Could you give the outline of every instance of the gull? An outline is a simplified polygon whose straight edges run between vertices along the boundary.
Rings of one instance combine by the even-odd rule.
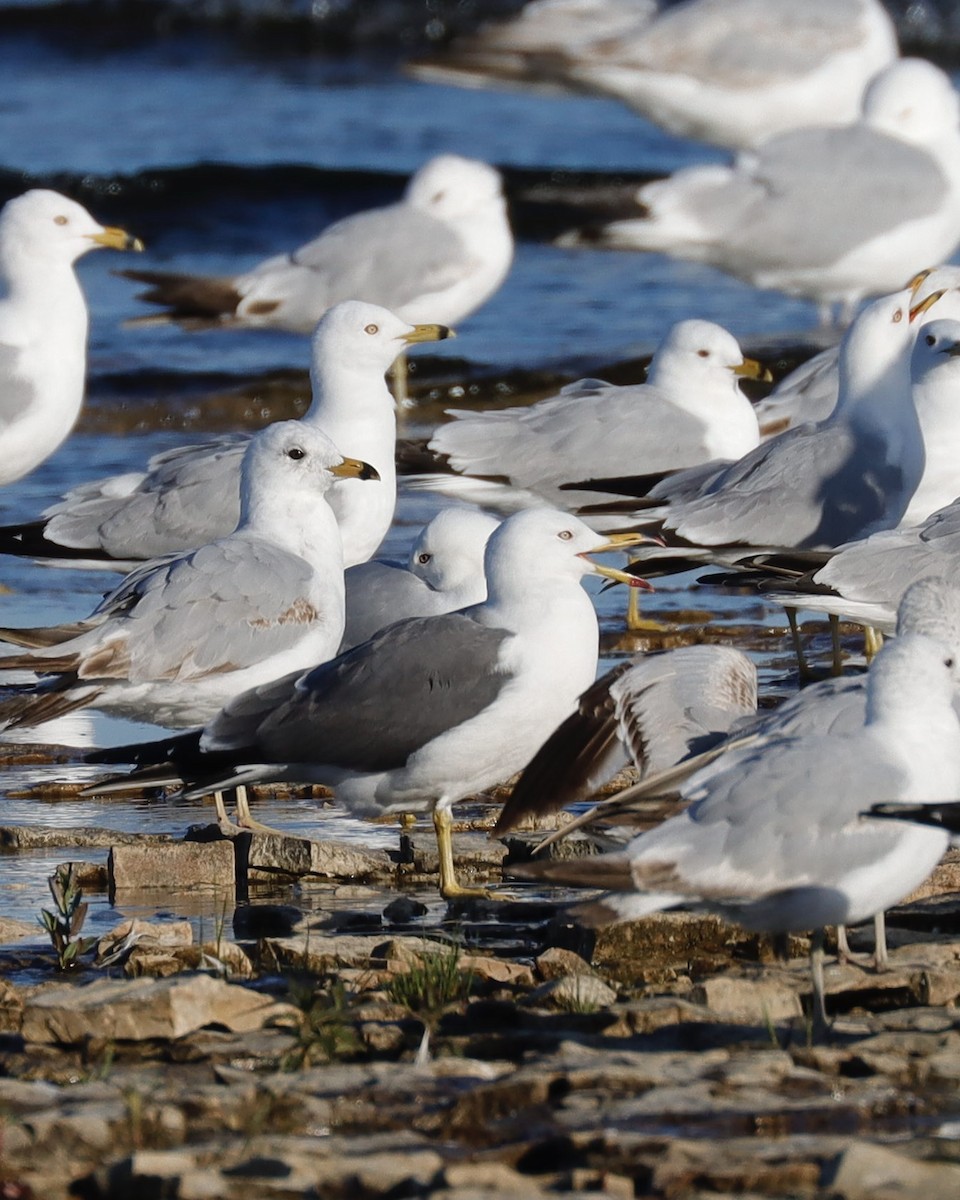
[[[346,622],[341,650],[345,650],[367,640],[388,625],[410,616],[429,616],[454,611],[483,601],[486,597],[486,578],[484,572],[484,553],[489,536],[500,523],[497,519],[479,511],[459,506],[443,508],[426,526],[415,541],[404,567],[378,560],[355,565],[345,573],[346,599]]]
[[[166,317],[216,327],[270,327],[309,334],[329,307],[346,300],[364,300],[390,309],[409,324],[437,321],[454,325],[483,304],[502,285],[512,262],[513,244],[499,172],[484,162],[446,153],[430,160],[413,175],[400,202],[343,218],[294,252],[271,257],[245,273],[222,279],[152,271],[128,271],[127,277],[152,285],[140,298],[167,307]]]
[[[650,512],[679,543],[743,556],[734,547],[831,547],[899,523],[922,477],[924,466],[923,438],[909,387],[909,359],[919,316],[937,302],[938,292],[912,308],[910,289],[874,301],[856,317],[841,342],[839,366],[841,395],[834,413],[824,422],[793,428],[764,443],[727,468],[695,472],[692,490],[682,471],[651,490],[647,505],[662,504]],[[662,557],[677,553],[667,548]]]
[[[73,266],[78,258],[97,247],[142,251],[142,243],[121,229],[101,226],[81,205],[51,190],[34,189],[8,202],[0,212],[0,393],[0,484],[11,483],[30,473],[64,442],[77,420],[84,395],[88,325],[88,308]]]
[[[529,509],[505,520],[490,536],[485,555],[487,600],[458,612],[401,621],[315,670],[294,674],[236,697],[201,731],[173,740],[97,753],[95,762],[163,763],[157,771],[135,772],[121,783],[180,777],[188,797],[256,781],[287,780],[325,783],[351,812],[367,817],[425,809],[432,812],[440,853],[440,888],[447,899],[466,893],[456,881],[450,839],[453,803],[501,781],[519,770],[569,710],[596,673],[599,635],[594,605],[579,583],[588,571],[624,580],[624,573],[592,563],[584,556],[635,542],[638,535],[605,541],[578,519],[551,509]]]
[[[458,476],[430,475],[423,480],[436,490],[502,510],[544,501],[566,507],[589,501],[591,494],[563,488],[580,470],[592,476],[613,476],[619,474],[656,475],[716,459],[737,459],[758,445],[759,431],[752,405],[739,389],[740,378],[760,378],[766,374],[758,362],[744,358],[736,339],[719,325],[700,320],[685,320],[675,324],[653,354],[645,384],[618,386],[588,378],[564,387],[559,395],[527,406],[481,412],[447,410],[452,420],[436,429],[428,449],[446,458]],[[510,490],[497,484],[504,479]]]
[[[869,671],[864,719],[853,732],[842,734],[774,738],[732,753],[694,775],[680,791],[690,807],[615,853],[581,864],[543,864],[523,873],[605,889],[609,894],[582,911],[586,919],[598,924],[691,902],[753,930],[779,934],[814,929],[811,960],[816,1019],[826,1024],[823,976],[823,926],[860,922],[894,905],[927,878],[948,846],[949,837],[942,829],[885,822],[861,814],[873,804],[888,801],[936,802],[955,798],[960,788],[960,721],[954,707],[955,688],[960,674],[952,646],[925,633],[905,633],[883,648]]]
[[[240,520],[235,532],[186,554],[140,567],[111,592],[85,622],[71,626],[11,632],[13,638],[38,647],[31,652],[0,659],[0,670],[35,670],[42,678],[35,686],[20,688],[1,703],[0,716],[11,726],[35,724],[88,705],[167,727],[187,727],[210,719],[229,698],[250,687],[334,656],[345,624],[342,553],[336,519],[325,497],[336,478],[376,479],[372,467],[356,459],[345,459],[321,431],[291,420],[267,427],[248,444],[242,467]]]
[[[801,5],[784,0],[686,0],[654,14],[654,6],[642,0],[542,0],[526,5],[516,18],[483,26],[477,34],[456,40],[450,50],[412,68],[417,76],[476,86],[491,78],[511,83],[532,81],[608,94],[673,133],[723,146],[748,147],[785,130],[814,123],[841,124],[855,120],[866,82],[898,54],[894,25],[879,0],[806,0]]]
[[[565,235],[565,242],[658,252],[719,267],[758,288],[775,290],[815,300],[825,320],[836,303],[848,316],[863,297],[891,291],[927,265],[949,259],[960,240],[960,130],[957,95],[947,75],[925,60],[905,59],[891,64],[872,81],[864,97],[863,117],[852,126],[803,128],[771,138],[730,166],[715,164],[686,168],[667,179],[644,185],[637,194],[637,215],[582,234]]]
[[[129,567],[139,561],[195,548],[235,529],[239,514],[240,466],[250,435],[229,436],[165,452],[151,459],[145,472],[136,471],[82,485],[45,511],[39,520],[0,529],[0,551],[48,560],[64,560],[80,565]],[[332,308],[318,323],[312,342],[311,383],[313,400],[301,423],[321,430],[344,452],[371,464],[378,472],[378,482],[339,481],[327,497],[340,525],[345,566],[368,560],[375,553],[392,522],[396,499],[396,408],[383,376],[396,357],[411,345],[452,336],[444,325],[411,325],[380,306],[349,300]]]

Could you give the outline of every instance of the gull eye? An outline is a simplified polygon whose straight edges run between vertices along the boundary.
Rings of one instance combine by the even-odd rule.
[[[903,316],[903,309],[897,309],[893,315],[892,319],[893,323],[898,323],[902,320]]]
[[[426,564],[432,559],[432,555],[427,552],[423,552],[417,556],[417,562],[422,565]]]
[[[928,346],[932,346],[936,344],[936,340],[935,335],[929,334],[925,336],[925,341]]]
[[[570,541],[573,537],[573,532],[570,530],[562,530],[557,535],[561,540]]]
[[[295,461],[303,459],[305,456],[305,451],[296,445],[288,450],[287,456]]]
[[[372,336],[377,334],[379,331],[379,327],[376,323],[371,323],[366,326],[364,330],[365,333]]]
[[[697,351],[697,355],[702,358],[709,358],[710,354],[709,350],[705,349],[701,349]]]
[[[953,657],[949,657],[944,660],[944,664],[948,669],[952,669],[955,665],[955,661]]]
[[[68,224],[69,220],[67,216],[61,214],[54,218],[54,223],[61,226]]]

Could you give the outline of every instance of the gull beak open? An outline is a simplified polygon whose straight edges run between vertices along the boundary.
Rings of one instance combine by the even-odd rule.
[[[593,563],[589,556],[594,554],[608,552],[622,552],[628,548],[643,544],[662,544],[658,538],[636,532],[609,535],[606,541],[587,551],[581,552],[579,556],[589,561],[594,573],[633,588],[654,591],[653,586],[644,579],[627,571],[612,568]]]
[[[370,464],[362,460],[345,457],[340,463],[329,468],[330,473],[339,478],[357,478],[361,480],[373,480],[377,481],[381,478],[377,470]]]
[[[455,332],[447,326],[436,324],[417,324],[409,332],[401,335],[400,340],[408,345],[449,339],[456,336]]]
[[[941,289],[930,294],[909,310],[909,320],[912,324],[919,316],[925,312],[943,296],[948,289]]]
[[[115,227],[105,227],[98,234],[89,235],[91,240],[97,245],[124,251],[142,252],[145,248],[143,242],[122,229]]]
[[[745,358],[741,363],[730,367],[731,372],[738,377],[753,379],[765,382],[773,382],[773,376],[769,370],[756,360]]]
[[[914,296],[920,287],[933,271],[936,268],[928,268],[918,272],[907,282],[905,290],[909,290]]]

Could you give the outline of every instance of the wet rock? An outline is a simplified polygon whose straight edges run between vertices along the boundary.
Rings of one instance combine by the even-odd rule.
[[[254,880],[279,874],[296,877],[311,875],[335,879],[368,880],[384,880],[392,878],[395,872],[394,864],[385,850],[368,851],[351,844],[326,840],[322,841],[289,836],[255,832],[250,838],[246,856],[246,867],[248,878]]]
[[[290,1006],[276,1004],[271,997],[203,975],[184,978],[122,981],[104,980],[83,987],[66,986],[38,992],[25,1002],[21,1033],[26,1042],[76,1044],[92,1039],[111,1041],[140,1041],[150,1039],[176,1039],[210,1024],[237,1032],[260,1029],[267,1021],[300,1016]]]
[[[830,1186],[830,1194],[847,1200],[902,1200],[921,1196],[926,1200],[955,1200],[960,1193],[960,1166],[948,1163],[921,1162],[873,1143],[856,1142],[842,1154]]]
[[[11,850],[42,849],[66,847],[89,848],[109,848],[115,846],[155,846],[173,843],[173,837],[165,834],[127,833],[93,827],[73,828],[47,828],[35,826],[0,826],[0,848]]]
[[[425,915],[429,911],[427,905],[411,897],[401,896],[390,902],[383,910],[383,916],[390,924],[406,924]]]
[[[20,1029],[23,1007],[23,998],[21,992],[15,986],[0,977],[0,1033],[15,1032]]]
[[[302,911],[292,905],[270,904],[246,904],[236,907],[233,917],[233,935],[238,940],[258,940],[264,938],[288,937],[304,917]]]
[[[140,945],[151,947],[179,947],[192,945],[194,940],[192,927],[189,921],[167,922],[149,922],[136,918],[123,921],[101,937],[97,945],[96,963],[103,966],[107,961]]]
[[[159,846],[117,845],[111,848],[108,865],[111,892],[130,890],[147,891],[158,889],[182,891],[197,887],[213,887],[231,889],[235,886],[235,865],[233,845],[228,841],[207,843],[179,842]]]
[[[86,891],[106,891],[109,883],[109,874],[106,864],[81,861],[73,861],[58,865],[58,869],[65,871],[72,871],[75,883]]]

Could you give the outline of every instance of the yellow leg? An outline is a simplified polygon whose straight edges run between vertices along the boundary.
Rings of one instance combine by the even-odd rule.
[[[459,898],[489,898],[492,894],[484,888],[472,888],[461,886],[456,879],[452,846],[452,815],[449,805],[441,802],[435,806],[433,813],[433,821],[439,853],[439,888],[441,896],[447,900]]]
[[[882,647],[884,639],[883,634],[880,630],[868,626],[864,628],[864,651],[866,660],[869,664]]]
[[[244,785],[239,785],[235,790],[235,797],[237,817],[237,823],[241,828],[258,832],[285,836],[282,831],[261,823],[253,817],[249,805],[248,791]]]
[[[627,629],[633,632],[665,632],[669,631],[669,626],[643,617],[640,608],[640,588],[629,587],[628,592],[628,601],[626,621]]]
[[[221,828],[232,826],[232,822],[229,819],[226,810],[222,791],[217,791],[213,792],[213,797],[216,811],[217,821]]]

